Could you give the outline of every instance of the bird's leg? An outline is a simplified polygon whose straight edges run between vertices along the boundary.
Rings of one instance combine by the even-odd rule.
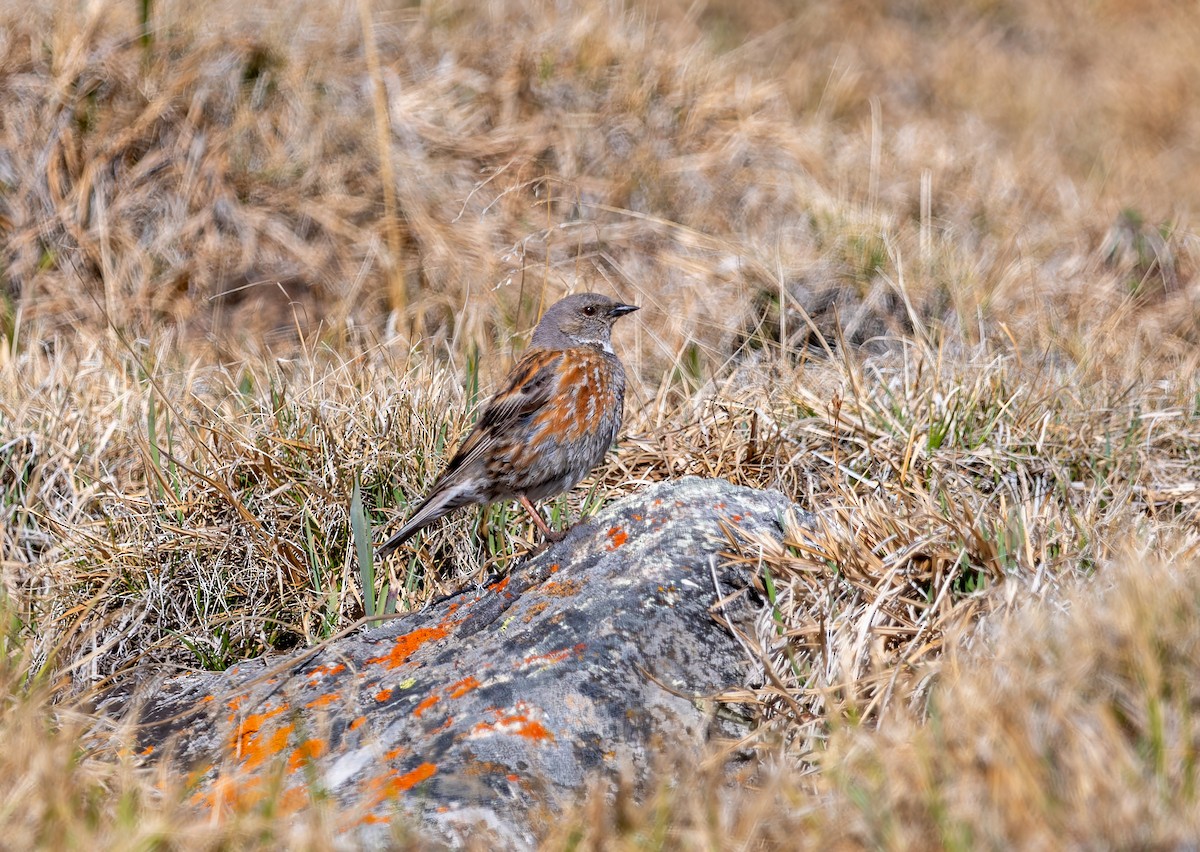
[[[518,499],[536,525],[548,541],[555,542],[561,541],[566,536],[566,531],[560,532],[555,532],[551,530],[534,505],[522,494]]]

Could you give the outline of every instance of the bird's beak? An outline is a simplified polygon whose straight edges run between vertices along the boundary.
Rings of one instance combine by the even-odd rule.
[[[612,317],[616,318],[633,312],[639,310],[640,307],[626,304],[618,304],[610,309],[609,314]]]

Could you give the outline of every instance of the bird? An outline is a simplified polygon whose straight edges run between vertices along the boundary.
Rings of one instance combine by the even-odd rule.
[[[593,292],[564,297],[547,309],[532,333],[529,347],[508,375],[501,389],[486,403],[474,427],[408,521],[377,550],[376,559],[384,559],[415,534],[457,508],[516,498],[548,541],[559,541],[566,533],[553,533],[533,503],[570,490],[596,466],[614,443],[623,418],[626,374],[612,347],[611,333],[614,321],[640,308]]]

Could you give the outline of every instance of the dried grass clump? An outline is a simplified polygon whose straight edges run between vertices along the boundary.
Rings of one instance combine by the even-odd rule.
[[[770,539],[737,544],[734,557],[756,578],[757,591],[767,603],[756,626],[735,625],[758,671],[748,689],[723,696],[809,753],[819,750],[832,718],[874,719],[898,696],[910,702],[924,694],[925,660],[937,660],[947,638],[994,609],[1012,607],[1017,596],[1086,576],[1126,547],[1131,534],[1153,547],[1200,530],[1200,490],[1192,472],[1200,462],[1194,390],[1143,387],[1134,400],[1100,386],[1077,388],[1074,373],[1042,364],[1036,370],[1000,353],[947,363],[940,354],[914,346],[903,359],[878,359],[840,373],[813,366],[782,400],[775,382],[741,405],[742,417],[704,420],[692,427],[694,435],[722,440],[681,456],[723,462],[723,473],[748,484],[780,484],[816,515],[813,526],[793,526],[782,545]],[[771,448],[770,477],[763,477],[761,459],[747,455],[754,446]],[[662,452],[663,464],[673,472],[701,473]],[[841,386],[808,391],[813,376],[840,379]]]
[[[379,353],[366,372],[362,364],[324,357],[231,370],[183,364],[171,350],[99,344],[72,364],[35,350],[10,367],[11,423],[22,429],[0,445],[5,523],[2,536],[5,592],[19,603],[40,661],[54,668],[65,666],[83,683],[95,683],[133,665],[157,673],[165,663],[218,669],[246,656],[318,640],[340,629],[363,609],[348,520],[348,496],[356,480],[369,484],[373,503],[390,512],[405,494],[417,494],[441,467],[445,443],[460,439],[444,422],[447,410],[459,411],[458,434],[470,426],[462,389],[413,362],[406,364]],[[418,576],[398,597],[401,607],[416,603],[461,577]],[[399,446],[389,437],[399,434],[413,443]]]
[[[723,757],[694,771],[660,770],[657,785],[640,798],[630,785],[594,790],[589,800],[549,838],[545,848],[641,849],[650,844],[672,848],[1011,848],[1172,847],[1189,843],[1198,834],[1197,764],[1200,742],[1194,718],[1200,687],[1194,661],[1200,650],[1200,562],[1193,544],[1165,563],[1136,551],[1102,567],[1102,581],[1082,580],[1038,591],[1020,583],[1012,609],[948,636],[940,658],[916,666],[932,685],[916,707],[894,704],[878,726],[839,723],[805,770],[791,750],[777,746],[755,777],[732,787]]]
[[[79,702],[111,681],[228,663],[321,640],[351,623],[374,598],[408,609],[521,558],[533,538],[507,506],[449,517],[373,574],[358,562],[351,494],[378,533],[422,495],[545,306],[570,288],[611,291],[646,307],[615,341],[631,373],[625,437],[586,486],[550,505],[558,523],[651,481],[695,474],[779,489],[818,518],[777,545],[731,537],[729,549],[765,601],[757,624],[737,625],[753,676],[721,704],[756,727],[735,753],[759,757],[736,779],[717,757],[697,771],[698,793],[682,798],[669,786],[581,819],[580,839],[691,844],[837,842],[853,845],[1051,844],[1055,836],[1020,821],[1023,810],[1082,846],[1105,843],[1067,811],[1094,788],[1114,837],[1171,844],[1189,833],[1191,740],[1182,703],[1195,684],[1171,648],[1191,648],[1193,548],[1200,518],[1200,242],[1190,223],[1200,129],[1195,93],[1197,21],[1182,5],[1103,2],[1085,14],[1019,0],[981,5],[739,2],[661,3],[653,13],[608,0],[397,3],[157,4],[144,40],[135,4],[110,0],[80,11],[52,4],[0,11],[0,579],[13,616],[0,741],[17,743],[10,772],[14,842],[56,836],[140,842],[164,826],[203,845],[300,842],[265,809],[201,831],[186,812],[189,791],[132,768],[116,744],[89,741],[86,762],[65,759],[91,722]],[[1120,568],[1130,551],[1179,560],[1176,580],[1154,567],[1145,610]],[[1133,832],[1135,817],[1176,826]],[[1094,597],[1094,579],[1127,591]],[[327,842],[318,814],[307,843]]]
[[[737,314],[741,278],[744,250],[729,240],[729,224],[746,237],[763,230],[782,205],[799,209],[812,186],[777,131],[786,117],[772,85],[743,86],[712,63],[681,62],[690,49],[605,2],[593,2],[563,14],[520,4],[442,5],[430,14],[383,8],[370,31],[382,70],[365,68],[357,6],[297,5],[291,13],[252,17],[235,3],[209,7],[201,24],[180,5],[158,5],[149,47],[129,37],[137,25],[125,4],[84,20],[47,13],[32,20],[12,18],[9,56],[3,143],[11,190],[4,195],[8,291],[25,305],[23,319],[56,327],[117,325],[138,337],[175,325],[212,347],[207,356],[230,360],[247,340],[286,343],[298,329],[340,332],[351,316],[373,320],[413,302],[398,331],[425,330],[436,344],[479,345],[521,329],[577,275],[600,276],[661,310],[662,338],[644,349],[654,365],[672,357],[680,338],[703,328],[699,308]],[[381,153],[363,124],[379,105],[370,92],[384,85],[390,143]],[[712,284],[706,304],[674,311],[699,280]],[[378,211],[394,193],[403,233]],[[390,285],[395,269],[404,268],[409,293]],[[54,48],[44,54],[31,47],[48,31]],[[717,345],[723,336],[702,332],[703,341]],[[386,173],[395,174],[395,187],[379,185]]]
[[[2,253],[10,298],[21,301],[23,322],[98,332],[112,322],[136,337],[181,328],[197,356],[229,362],[314,332],[339,339],[348,324],[381,325],[389,312],[402,339],[461,351],[511,342],[546,303],[580,279],[646,304],[646,328],[635,347],[638,371],[653,379],[692,358],[710,376],[741,337],[815,345],[806,313],[828,339],[836,326],[856,345],[939,320],[970,340],[980,336],[980,315],[1000,317],[1023,339],[1056,332],[1071,343],[1153,277],[1155,298],[1131,311],[1155,345],[1195,345],[1195,246],[1183,218],[1091,184],[1038,153],[1014,152],[997,123],[945,123],[889,94],[886,112],[857,97],[856,122],[833,121],[812,104],[797,114],[786,93],[796,76],[772,80],[774,54],[713,56],[680,28],[658,25],[609,2],[591,0],[559,9],[521,3],[439,4],[425,11],[382,6],[365,31],[358,4],[294,4],[264,16],[221,2],[197,18],[186,5],[156,4],[150,43],[139,42],[133,5],[101,2],[85,18],[47,10],[8,18],[0,106]],[[1159,238],[1106,239],[1120,209],[1144,220]],[[806,44],[814,30],[786,27],[770,37]],[[952,15],[956,44],[979,41]],[[834,7],[833,18],[860,21],[860,11]],[[904,25],[936,43],[944,30]]]
[[[662,15],[676,27],[688,27],[732,56],[749,57],[778,76],[792,105],[818,122],[858,129],[875,102],[884,125],[894,127],[895,148],[881,150],[883,160],[923,145],[918,127],[937,126],[936,147],[945,154],[929,163],[936,185],[949,186],[968,177],[969,150],[983,137],[993,137],[1005,162],[995,164],[1028,185],[1025,190],[1038,207],[1080,203],[1054,184],[1063,176],[1089,184],[1106,203],[1132,207],[1160,220],[1187,212],[1176,202],[1196,193],[1200,175],[1194,155],[1200,124],[1200,93],[1182,82],[1200,71],[1200,60],[1190,48],[1200,34],[1200,23],[1187,5],[1170,2],[1139,4],[1108,0],[1085,7],[1068,4],[1053,6],[1029,0],[961,3],[929,0],[883,5],[842,0],[799,8],[779,0],[713,0],[698,11],[684,5],[662,4]],[[1094,214],[1113,216],[1116,207]]]
[[[169,767],[146,768],[146,750],[135,754],[131,730],[113,731],[106,722],[89,714],[84,701],[63,701],[62,689],[51,682],[47,669],[40,668],[19,628],[21,617],[6,607],[0,611],[0,741],[5,745],[0,751],[0,822],[4,828],[4,846],[15,849],[81,848],[186,848],[191,849],[264,848],[333,849],[336,817],[326,802],[318,800],[303,812],[280,820],[280,808],[270,795],[217,822],[198,812],[192,781]]]
[[[1194,718],[1200,687],[1193,662],[1200,649],[1200,570],[1194,544],[1162,561],[1144,552],[1131,552],[1093,589],[1078,589],[985,627],[969,652],[956,650],[944,659],[925,719],[912,715],[871,734],[849,731],[835,739],[828,758],[841,764],[834,777],[869,801],[886,804],[873,813],[865,809],[842,809],[852,831],[902,846],[932,837],[983,845],[1056,846],[1122,845],[1173,846],[1198,836],[1196,760],[1200,745]]]

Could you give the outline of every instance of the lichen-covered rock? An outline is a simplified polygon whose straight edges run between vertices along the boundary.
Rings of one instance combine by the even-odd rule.
[[[719,596],[747,586],[746,578],[718,557],[729,545],[726,529],[780,536],[782,515],[794,508],[781,494],[736,487],[724,481],[692,479],[652,486],[576,526],[566,538],[499,581],[438,602],[424,611],[357,633],[291,665],[281,658],[245,663],[221,674],[180,677],[161,684],[138,711],[159,754],[167,751],[201,777],[204,803],[217,809],[271,795],[282,810],[303,808],[315,792],[334,798],[354,843],[386,843],[386,822],[399,813],[451,843],[483,828],[505,847],[532,846],[547,817],[584,786],[588,774],[625,765],[644,766],[649,749],[699,747],[707,736],[712,714],[694,699],[743,682],[750,663],[743,649],[709,612]],[[730,605],[749,618],[762,601],[745,594]]]

